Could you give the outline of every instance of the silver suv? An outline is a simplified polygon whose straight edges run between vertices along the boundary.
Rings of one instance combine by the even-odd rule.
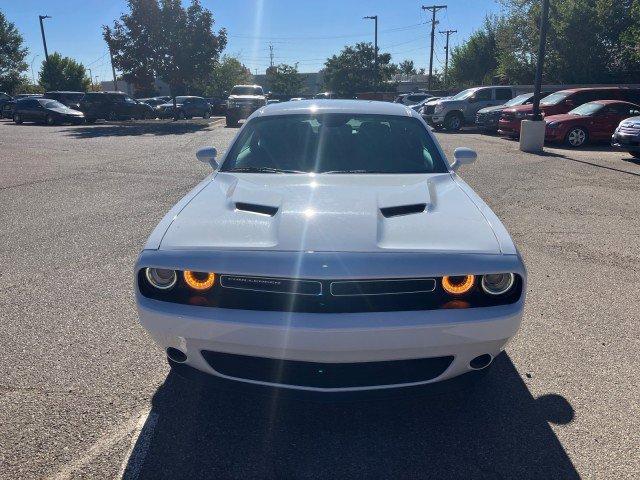
[[[487,87],[476,87],[467,89],[451,97],[439,101],[435,106],[433,114],[430,118],[430,123],[436,127],[443,127],[448,130],[453,131],[457,131],[466,123],[472,124],[475,120],[476,114],[479,110],[486,107],[500,105],[517,95],[513,87],[493,86]]]

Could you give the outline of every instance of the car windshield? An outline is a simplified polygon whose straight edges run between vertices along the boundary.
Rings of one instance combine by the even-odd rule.
[[[557,92],[547,96],[542,99],[541,98],[540,104],[543,105],[554,105],[559,103],[569,96],[569,92]]]
[[[55,100],[47,99],[38,99],[38,101],[43,107],[48,108],[67,108],[65,105]]]
[[[237,86],[232,88],[231,95],[262,95],[263,93],[261,87],[241,86]]]
[[[390,115],[346,114],[320,114],[316,115],[290,115],[259,117],[250,121],[244,128],[229,152],[221,169],[226,172],[277,173],[383,173],[389,174],[412,173],[442,173],[448,171],[434,142],[422,123],[414,118]]]
[[[528,93],[526,94],[522,94],[513,98],[504,104],[508,107],[521,105],[525,103],[532,97],[532,93]]]
[[[567,113],[572,115],[589,116],[594,115],[604,107],[604,105],[599,103],[587,103],[577,107]]]
[[[470,96],[474,94],[477,89],[473,88],[471,89],[464,90],[449,99],[454,100],[463,100],[469,98]]]

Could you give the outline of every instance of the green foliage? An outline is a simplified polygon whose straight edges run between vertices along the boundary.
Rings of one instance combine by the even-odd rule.
[[[226,96],[234,85],[243,84],[249,84],[253,82],[253,78],[248,68],[243,65],[239,60],[233,57],[225,55],[220,62],[216,64],[209,76],[204,82],[199,92],[204,96],[209,97],[219,97]]]
[[[293,66],[285,64],[281,64],[276,66],[268,68],[266,74],[267,79],[271,92],[279,94],[292,95],[300,94],[304,84],[304,79],[298,72],[297,65]]]
[[[123,74],[123,78],[132,83],[140,94],[153,93],[153,78],[161,78],[169,84],[172,94],[177,95],[185,94],[204,85],[210,76],[227,41],[225,29],[221,29],[217,34],[213,32],[214,19],[212,13],[201,5],[200,0],[192,0],[187,8],[183,8],[181,0],[128,0],[130,13],[122,15],[119,21],[114,22],[113,27],[103,26],[103,35],[114,55],[114,64]]]
[[[497,32],[496,20],[488,17],[481,28],[474,32],[465,43],[452,49],[449,72],[449,82],[460,86],[475,85],[490,82],[498,67]]]
[[[85,67],[71,58],[63,56],[56,52],[49,55],[49,59],[42,62],[42,67],[39,74],[39,85],[46,90],[44,91],[57,90],[86,91],[90,85],[90,80],[87,75]]]
[[[324,81],[325,87],[341,96],[351,97],[360,92],[374,91],[376,87],[374,77],[374,46],[370,43],[361,42],[353,46],[345,46],[339,55],[334,55],[326,60],[324,71]],[[392,75],[398,72],[398,67],[391,63],[391,53],[378,53],[379,82],[378,90],[394,90],[396,86],[386,82],[391,79]]]
[[[413,60],[405,59],[398,65],[399,73],[406,75],[413,75],[417,73],[414,64]]]
[[[13,23],[8,21],[2,12],[0,12],[0,90],[9,93],[18,93],[18,89],[25,81],[22,75],[27,69],[28,65],[24,60],[29,50],[22,44],[25,42]]]

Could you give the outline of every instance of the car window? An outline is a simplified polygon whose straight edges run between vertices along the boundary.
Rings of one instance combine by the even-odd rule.
[[[41,105],[46,108],[66,108],[65,105],[56,100],[52,99],[38,99],[37,102]]]
[[[124,97],[124,99],[125,103],[130,104],[136,104],[136,102],[133,98],[129,97]]]
[[[431,137],[421,122],[414,118],[400,116],[353,114],[334,114],[304,115],[289,115],[260,117],[249,121],[232,147],[222,167],[221,171],[255,171],[266,170],[326,173],[442,173],[448,170]]]
[[[511,88],[496,88],[495,91],[495,99],[498,100],[509,100],[513,97]]]
[[[491,89],[484,89],[480,90],[475,93],[475,97],[476,101],[488,101],[492,99],[491,96],[492,94]]]

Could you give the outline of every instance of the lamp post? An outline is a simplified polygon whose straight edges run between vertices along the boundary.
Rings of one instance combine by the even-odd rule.
[[[374,20],[375,25],[374,29],[374,82],[376,93],[378,89],[378,81],[379,77],[378,72],[378,40],[377,42],[378,36],[378,18],[377,14],[372,16],[366,16],[362,19],[369,19]]]
[[[46,41],[43,24],[43,19],[53,18],[47,15],[39,15],[39,19],[41,32],[43,43],[46,61],[48,62],[48,53]]]

